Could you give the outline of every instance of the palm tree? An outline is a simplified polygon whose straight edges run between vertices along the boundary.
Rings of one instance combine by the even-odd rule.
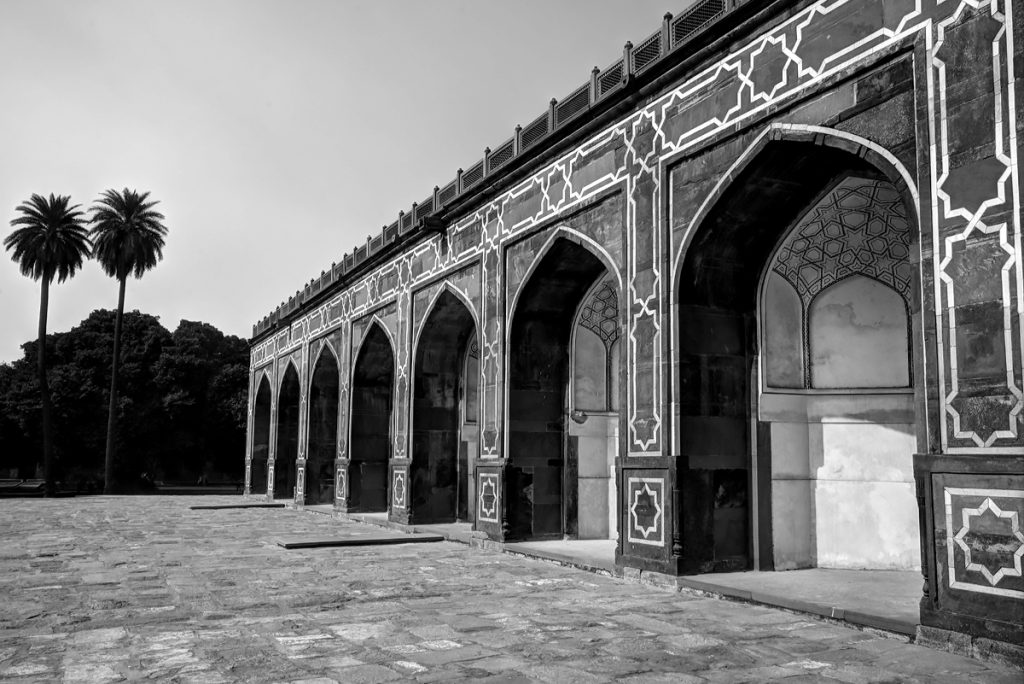
[[[52,407],[46,371],[46,333],[50,282],[56,277],[61,283],[73,276],[91,252],[91,245],[82,212],[77,210],[80,205],[69,206],[70,196],[56,196],[51,193],[48,199],[36,194],[15,208],[21,215],[9,222],[16,229],[4,239],[4,247],[12,252],[12,259],[18,263],[22,274],[41,281],[41,297],[38,327],[38,376],[41,397],[45,491],[46,496],[53,496],[56,492],[52,438]]]
[[[105,462],[105,493],[111,493],[115,485],[113,476],[117,413],[117,394],[120,342],[124,304],[126,279],[131,273],[138,279],[161,260],[167,229],[161,222],[166,218],[152,208],[159,202],[148,200],[149,192],[140,193],[126,188],[121,193],[111,189],[105,191],[93,206],[91,234],[94,242],[93,254],[108,275],[116,278],[119,283],[118,307],[116,312]]]

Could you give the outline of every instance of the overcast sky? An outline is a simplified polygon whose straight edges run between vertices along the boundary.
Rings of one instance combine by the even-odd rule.
[[[89,206],[104,188],[150,190],[170,228],[164,261],[140,280],[129,280],[125,307],[154,314],[172,331],[181,319],[206,321],[231,334],[249,337],[252,324],[361,241],[482,156],[484,146],[495,146],[544,111],[550,97],[562,97],[589,78],[590,68],[615,61],[627,39],[636,42],[656,30],[665,11],[678,12],[689,0],[309,0],[85,1],[2,0],[0,8],[0,232],[8,234],[16,205],[34,193],[70,194],[74,202]],[[0,363],[22,356],[20,345],[36,337],[40,284],[22,276],[6,251],[0,261]],[[90,261],[75,278],[51,289],[49,332],[66,331],[95,309],[116,307],[117,285]]]

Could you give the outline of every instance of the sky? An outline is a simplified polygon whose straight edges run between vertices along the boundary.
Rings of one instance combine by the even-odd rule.
[[[85,209],[107,188],[149,191],[169,230],[162,263],[127,286],[126,309],[153,314],[171,331],[182,319],[205,321],[230,334],[249,337],[254,323],[368,236],[478,160],[487,146],[495,147],[546,110],[549,99],[563,97],[589,79],[590,69],[613,63],[627,40],[638,42],[658,28],[665,11],[679,12],[689,0],[133,0],[2,0],[0,16],[0,235],[8,235],[16,206],[35,193],[68,195]],[[22,357],[21,345],[37,336],[40,288],[4,252],[0,258],[0,364]],[[117,285],[92,260],[71,280],[51,287],[48,332],[67,331],[95,309],[116,307]]]

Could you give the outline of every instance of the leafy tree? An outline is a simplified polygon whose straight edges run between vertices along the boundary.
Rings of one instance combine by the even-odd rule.
[[[248,347],[246,341],[233,336],[226,336],[209,324],[182,320],[172,335],[173,344],[162,357],[158,371],[158,382],[164,390],[164,406],[183,456],[178,462],[187,471],[206,474],[232,472],[236,466],[237,455],[244,452],[244,436],[247,405],[245,390],[248,379]]]
[[[34,476],[36,459],[32,455],[40,441],[39,419],[40,407],[38,382],[32,362],[35,352],[27,354],[23,363],[16,365],[0,365],[0,469],[4,478],[10,474],[23,477]]]
[[[156,317],[134,311],[123,312],[119,364],[117,419],[120,428],[117,432],[111,474],[118,491],[128,491],[138,487],[140,473],[154,474],[158,463],[165,457],[167,422],[162,409],[160,392],[156,385],[156,368],[162,355],[171,345],[170,335]],[[67,441],[62,445],[77,470],[64,472],[67,477],[86,477],[104,469],[108,414],[103,408],[109,404],[110,362],[113,349],[116,311],[100,310],[94,312],[77,326],[56,339],[55,377],[63,381],[59,388],[55,378],[55,399],[63,400],[58,409],[66,414],[66,425],[75,425],[74,430],[67,430]]]
[[[118,431],[113,472],[120,491],[140,491],[140,476],[144,471],[155,479],[193,484],[202,473],[212,481],[241,479],[244,458],[248,370],[248,346],[246,340],[227,335],[204,323],[182,321],[172,334],[155,317],[134,310],[123,313],[119,382]],[[107,406],[115,310],[97,310],[69,331],[47,335],[47,354],[55,423],[61,426],[54,436],[58,480],[66,487],[89,490],[91,483],[102,482],[105,456]],[[32,361],[37,351],[34,341],[23,345],[24,357],[9,364],[0,364],[0,471],[18,470],[22,477],[31,476],[36,462],[24,445],[40,438],[38,385]]]
[[[148,201],[149,192],[140,193],[126,188],[120,192],[111,189],[104,192],[94,205],[91,232],[94,242],[94,255],[108,275],[117,279],[119,284],[118,307],[115,319],[106,447],[104,488],[107,493],[112,492],[115,486],[113,469],[117,435],[119,354],[126,281],[131,273],[138,279],[161,260],[167,229],[162,223],[165,217],[154,209],[157,201]]]
[[[78,210],[79,205],[69,206],[70,196],[56,196],[51,193],[48,199],[36,194],[15,208],[21,215],[9,222],[15,229],[4,241],[5,248],[12,252],[12,259],[18,263],[22,274],[41,281],[40,313],[38,326],[37,369],[41,404],[45,491],[49,497],[55,493],[52,410],[46,363],[46,330],[50,284],[55,277],[61,283],[73,276],[90,253],[91,247],[82,212]]]

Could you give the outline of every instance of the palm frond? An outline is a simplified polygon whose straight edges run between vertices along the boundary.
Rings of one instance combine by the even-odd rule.
[[[167,229],[162,223],[165,217],[153,209],[158,202],[148,200],[149,192],[137,192],[126,188],[119,192],[109,188],[103,192],[92,208],[91,228],[90,233],[94,242],[93,254],[107,274],[120,280],[132,274],[138,279],[162,259]]]
[[[90,254],[92,247],[83,213],[77,205],[70,205],[70,197],[51,194],[48,198],[35,194],[15,208],[21,214],[9,222],[16,229],[5,238],[3,243],[23,274],[34,279],[43,278],[50,282],[56,276],[59,283],[73,276]]]

